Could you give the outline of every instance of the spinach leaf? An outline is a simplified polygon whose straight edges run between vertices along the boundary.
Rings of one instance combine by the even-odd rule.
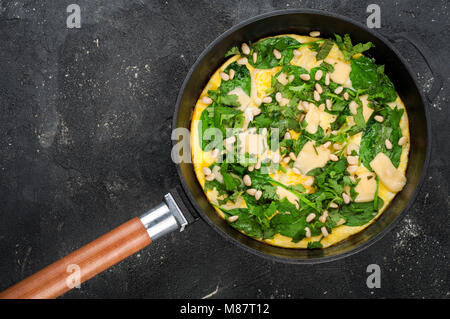
[[[238,87],[241,87],[245,93],[249,96],[251,95],[251,78],[250,73],[246,65],[240,65],[235,62],[233,62],[225,69],[225,73],[229,73],[232,68],[235,72],[233,79],[226,81],[222,81],[219,89],[222,95],[228,94],[229,92]]]
[[[381,124],[374,119],[375,111],[372,115],[367,124],[367,128],[363,132],[360,145],[360,155],[363,165],[371,171],[370,163],[378,153],[383,152],[390,158],[394,166],[398,167],[400,160],[402,150],[402,146],[398,146],[398,141],[402,135],[402,132],[399,123],[403,114],[404,110],[396,108],[393,109],[388,106],[386,106],[377,113],[383,116],[385,120]],[[392,149],[388,150],[385,145],[385,140],[388,139],[392,144]]]
[[[261,69],[268,69],[285,64],[289,63],[293,57],[293,50],[302,44],[296,40],[292,38],[287,36],[282,36],[284,37],[268,38],[263,40],[259,42],[253,46],[252,51],[257,53],[257,59],[255,64],[250,56],[249,62],[253,67]],[[273,49],[277,49],[281,53],[282,57],[280,60],[276,59],[273,53]]]
[[[353,89],[360,90],[368,94],[371,99],[375,99],[381,102],[388,103],[396,100],[397,95],[394,86],[384,72],[384,66],[377,66],[369,57],[362,56],[357,59],[351,59],[351,65],[350,80],[351,78]]]
[[[323,247],[323,245],[319,242],[321,241],[315,241],[313,242],[308,242],[307,247],[307,249],[318,249]]]
[[[352,202],[348,205],[344,205],[339,213],[346,219],[345,225],[350,226],[360,226],[364,225],[374,218],[378,213],[379,209],[383,206],[383,201],[379,196],[377,199],[377,207],[376,211],[374,208],[374,202],[368,202],[360,203]]]
[[[256,219],[256,217],[248,213],[248,209],[233,209],[225,212],[228,216],[236,215],[240,217],[234,222],[230,223],[231,226],[236,229],[242,231],[247,235],[251,237],[259,239],[263,237],[263,231],[261,226]],[[225,210],[221,208],[222,212]]]
[[[328,55],[334,44],[334,41],[330,39],[326,39],[320,48],[316,56],[316,60],[318,61],[320,60],[324,60]]]

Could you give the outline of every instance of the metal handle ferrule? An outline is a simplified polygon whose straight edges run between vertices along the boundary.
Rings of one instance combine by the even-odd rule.
[[[185,227],[188,223],[187,221],[181,212],[171,194],[170,193],[165,195],[164,202],[155,207],[139,217],[152,241],[153,241],[177,229],[183,231]]]

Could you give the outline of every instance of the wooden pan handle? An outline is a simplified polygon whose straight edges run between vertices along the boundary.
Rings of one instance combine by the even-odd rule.
[[[74,284],[80,284],[129,256],[140,250],[152,242],[146,229],[140,219],[136,217],[118,227],[99,238],[79,249],[6,290],[0,294],[0,298],[10,299],[25,298],[55,298],[66,292],[72,288]],[[79,281],[76,280],[79,273]]]

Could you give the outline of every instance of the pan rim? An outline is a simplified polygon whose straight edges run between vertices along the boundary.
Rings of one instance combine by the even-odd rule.
[[[381,34],[368,28],[364,25],[345,16],[338,14],[315,9],[284,9],[273,11],[255,16],[236,24],[220,35],[205,48],[191,67],[187,74],[179,91],[176,102],[174,115],[172,123],[172,127],[177,127],[177,123],[182,97],[188,83],[194,72],[205,56],[219,43],[226,37],[240,29],[252,23],[271,17],[293,14],[313,14],[342,20],[359,28],[370,34],[385,44],[395,55],[402,63],[414,83],[414,88],[419,95],[424,109],[427,135],[426,142],[425,158],[423,164],[422,172],[416,187],[402,211],[386,226],[377,234],[371,238],[355,247],[343,252],[330,256],[300,259],[268,254],[246,245],[231,237],[222,230],[212,221],[208,217],[198,205],[185,181],[180,164],[176,164],[176,169],[179,176],[182,187],[191,204],[200,215],[205,222],[209,225],[228,241],[251,253],[269,260],[292,264],[316,264],[334,261],[348,257],[365,249],[376,243],[395,227],[411,208],[415,201],[421,189],[428,171],[431,154],[431,121],[428,107],[423,93],[418,86],[418,81],[414,74],[410,65],[390,41]],[[172,140],[172,145],[176,144],[176,140]]]

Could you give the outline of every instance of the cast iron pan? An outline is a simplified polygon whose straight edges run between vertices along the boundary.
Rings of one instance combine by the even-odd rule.
[[[163,222],[168,222],[164,214],[170,215],[171,220],[175,221],[173,204],[182,212],[184,222],[179,219],[179,214],[173,228],[164,226],[169,230],[173,230],[197,220],[199,216],[226,239],[231,241],[241,248],[261,256],[282,262],[304,264],[332,261],[350,255],[368,247],[389,231],[412,204],[419,190],[424,177],[430,154],[430,128],[429,117],[424,98],[421,93],[411,70],[401,56],[388,40],[365,27],[341,16],[314,10],[284,10],[266,14],[253,18],[234,27],[217,38],[201,55],[191,69],[182,86],[177,100],[173,122],[173,128],[190,128],[191,115],[199,95],[212,74],[225,62],[224,54],[233,46],[243,42],[254,41],[267,36],[285,33],[307,34],[311,31],[318,30],[323,37],[333,37],[333,33],[350,34],[354,42],[373,42],[376,46],[369,51],[369,56],[376,58],[377,63],[386,65],[386,72],[394,84],[398,93],[407,107],[411,131],[411,147],[407,173],[407,184],[377,221],[363,231],[334,246],[319,250],[306,250],[290,249],[271,246],[252,239],[238,232],[221,219],[210,204],[197,180],[191,163],[176,164],[182,187],[171,190],[169,194],[170,200],[138,218],[133,219],[1,293],[0,298],[43,298],[56,297],[74,287],[70,280],[76,279],[74,283],[80,283],[85,281],[141,249],[160,236]],[[436,72],[435,63],[430,52],[416,41],[402,34],[392,37],[391,41],[407,40],[419,50],[432,72],[435,80],[428,97],[431,101],[439,92],[442,81]],[[185,150],[190,150],[189,140],[181,140],[174,143],[182,142]],[[147,216],[154,216],[156,212],[160,215],[149,224]],[[155,224],[159,230],[155,231]]]

